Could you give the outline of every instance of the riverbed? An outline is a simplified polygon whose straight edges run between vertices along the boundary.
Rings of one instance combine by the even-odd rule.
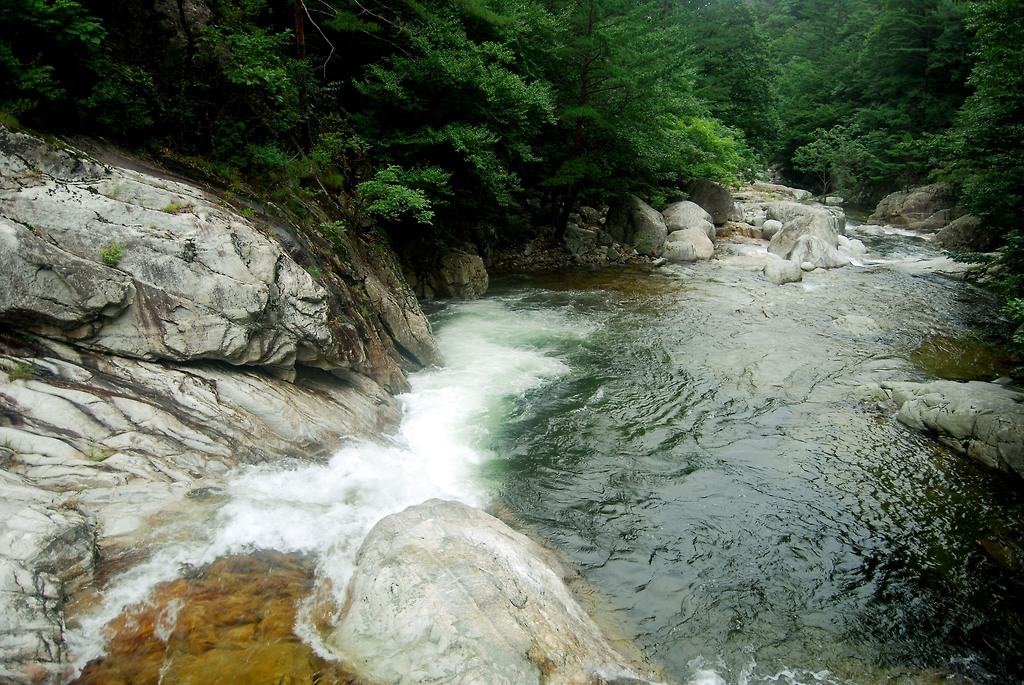
[[[436,305],[430,313],[447,365],[414,375],[401,431],[388,445],[348,444],[327,465],[286,464],[237,473],[229,491],[197,505],[197,514],[154,538],[156,551],[108,588],[102,606],[81,618],[71,644],[81,663],[103,652],[103,626],[181,569],[261,548],[302,556],[341,599],[357,545],[375,520],[432,496],[503,510],[574,561],[603,615],[674,683],[828,683],[1024,682],[1024,578],[987,554],[981,541],[1021,539],[1024,524],[1020,481],[984,469],[901,425],[870,389],[883,380],[998,377],[1008,368],[984,337],[996,303],[985,291],[935,273],[950,266],[926,241],[902,232],[855,226],[847,231],[868,245],[854,266],[805,274],[803,282],[776,287],[759,273],[765,246],[752,242],[720,243],[715,261],[656,268],[603,268],[497,278],[484,300]],[[324,658],[339,657],[318,641],[316,625],[300,609],[297,632]]]

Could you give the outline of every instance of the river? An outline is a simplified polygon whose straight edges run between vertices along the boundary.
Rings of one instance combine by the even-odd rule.
[[[697,684],[828,683],[1024,682],[1024,576],[997,565],[978,541],[1021,538],[1024,522],[1020,483],[985,470],[895,422],[894,412],[871,399],[870,386],[885,380],[992,377],[1005,370],[978,333],[996,305],[985,292],[931,272],[941,259],[928,243],[906,233],[854,226],[848,230],[870,248],[854,267],[805,274],[804,282],[776,287],[757,272],[762,246],[723,243],[714,262],[649,269],[613,268],[498,278],[484,300],[437,305],[429,312],[448,365],[414,375],[401,431],[390,445],[349,444],[329,464],[247,469],[189,525],[177,524],[147,561],[124,573],[70,638],[81,663],[101,652],[103,626],[185,565],[204,564],[224,555],[263,548],[305,555],[341,594],[359,541],[378,518],[430,497],[454,498],[478,506],[500,506],[573,560],[612,620],[672,682]],[[299,633],[325,657],[331,656],[300,612]]]

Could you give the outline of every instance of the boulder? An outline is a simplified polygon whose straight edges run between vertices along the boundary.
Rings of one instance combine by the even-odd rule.
[[[583,228],[575,224],[570,223],[567,227],[564,240],[566,249],[572,254],[581,256],[587,254],[596,248],[599,244],[599,232],[591,229]]]
[[[774,202],[769,205],[768,214],[771,218],[780,221],[783,225],[782,229],[772,235],[769,245],[769,251],[784,258],[799,262],[810,261],[817,266],[824,266],[828,268],[844,265],[849,262],[837,254],[838,235],[845,229],[845,215],[838,209],[787,202]]]
[[[482,258],[477,255],[462,251],[451,251],[443,256],[437,273],[439,293],[445,297],[463,299],[477,299],[486,293],[489,283],[489,278]]]
[[[530,539],[483,512],[458,503],[432,500],[383,519],[372,529],[359,550],[340,620],[324,639],[327,646],[345,656],[360,679],[377,683],[486,683],[490,685],[648,682],[641,666],[619,653],[571,594],[563,579],[567,575],[557,559]]]
[[[994,468],[1024,476],[1024,393],[999,384],[975,381],[964,383],[952,381],[935,381],[927,383],[891,382],[881,384],[899,408],[897,419],[905,425],[938,434],[943,442],[964,454]]]
[[[803,272],[799,264],[795,262],[787,260],[773,258],[765,263],[763,272],[767,279],[778,285],[794,282],[801,282],[803,277]]]
[[[633,195],[630,199],[630,229],[627,236],[627,242],[635,246],[639,254],[649,256],[655,256],[659,255],[668,233],[664,220],[661,214],[639,198]]]
[[[867,224],[888,225],[915,230],[934,232],[940,229],[953,219],[952,211],[955,206],[955,189],[950,183],[939,183],[931,185],[893,193],[882,199],[868,219]]]
[[[762,235],[764,239],[769,240],[782,230],[783,225],[782,222],[776,219],[767,219],[762,221],[761,229]]]
[[[668,233],[691,228],[700,228],[712,242],[716,237],[716,230],[710,214],[694,202],[686,201],[672,203],[662,213]]]
[[[971,215],[964,215],[952,221],[934,235],[934,243],[954,252],[989,252],[995,250],[999,245],[998,233],[986,228],[978,218]]]
[[[0,127],[0,164],[7,170],[0,198],[0,267],[9,275],[0,286],[0,320],[36,334],[71,341],[80,346],[135,359],[181,361],[218,360],[237,365],[261,366],[284,377],[293,377],[296,365],[367,372],[400,391],[404,382],[396,361],[414,367],[440,360],[419,307],[400,296],[405,284],[365,263],[359,264],[358,248],[345,236],[351,271],[363,270],[361,281],[373,281],[397,314],[373,336],[351,335],[373,326],[357,315],[361,304],[341,281],[331,281],[329,291],[291,257],[304,251],[291,235],[288,249],[282,241],[258,228],[252,219],[230,211],[226,202],[182,181],[81,160],[85,155],[57,149],[41,141]]]
[[[816,268],[839,268],[850,264],[849,259],[841,254],[838,249],[820,237],[805,234],[798,237],[786,256],[790,260],[802,265],[809,264]]]
[[[676,230],[669,234],[666,239],[666,243],[687,243],[693,246],[696,257],[702,260],[710,260],[714,255],[715,246],[705,233],[700,227],[692,227],[681,230]]]
[[[721,185],[706,179],[698,179],[687,185],[686,190],[693,202],[701,206],[711,217],[712,222],[716,225],[721,225],[730,220],[739,220],[743,216],[737,216],[736,204],[729,190]]]
[[[684,263],[697,261],[698,257],[694,245],[688,242],[677,242],[667,241],[664,246],[662,256],[667,262],[674,263]]]

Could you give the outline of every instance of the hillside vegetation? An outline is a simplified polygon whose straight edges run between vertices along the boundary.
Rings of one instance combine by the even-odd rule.
[[[1011,270],[1002,285],[1010,298],[1024,295],[1024,240],[1014,226],[1024,207],[1022,194],[1024,83],[1024,3],[1014,0],[368,0],[160,0],[152,4],[90,0],[7,0],[0,9],[0,109],[5,121],[39,129],[85,132],[110,138],[235,187],[265,193],[280,202],[311,195],[337,209],[336,230],[384,229],[395,247],[438,245],[460,236],[460,228],[483,218],[501,224],[506,209],[533,201],[557,227],[578,203],[595,203],[632,191],[657,205],[692,178],[709,178],[730,184],[773,168],[789,180],[868,205],[888,192],[937,179],[957,183],[962,209],[980,216],[1005,246]],[[504,238],[515,239],[515,224],[504,225]]]

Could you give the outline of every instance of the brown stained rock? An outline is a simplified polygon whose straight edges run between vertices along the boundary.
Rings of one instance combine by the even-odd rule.
[[[154,592],[150,604],[133,607],[111,625],[105,656],[90,663],[72,683],[76,685],[97,685],[167,683],[205,685],[209,683],[280,683],[334,685],[359,682],[336,665],[321,659],[293,633],[298,605],[311,592],[314,578],[310,564],[304,559],[272,552],[262,552],[251,555],[223,558],[180,579],[161,585]]]

